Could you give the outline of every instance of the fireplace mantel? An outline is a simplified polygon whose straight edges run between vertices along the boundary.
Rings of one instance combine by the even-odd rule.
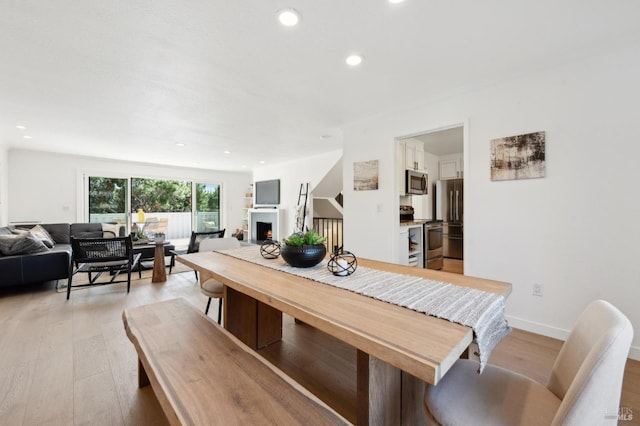
[[[284,209],[270,208],[264,208],[260,209],[248,209],[248,235],[250,243],[257,243],[257,237],[256,232],[257,228],[257,222],[268,222],[272,223],[272,239],[280,241],[287,236],[284,227]]]

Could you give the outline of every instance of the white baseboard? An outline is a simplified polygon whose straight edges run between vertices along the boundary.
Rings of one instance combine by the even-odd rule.
[[[542,335],[558,339],[564,341],[569,336],[570,330],[566,330],[544,324],[515,317],[507,315],[506,318],[511,327]],[[631,359],[640,361],[640,347],[631,345],[629,357]]]

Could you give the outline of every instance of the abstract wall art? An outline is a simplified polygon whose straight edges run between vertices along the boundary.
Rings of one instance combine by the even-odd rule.
[[[491,180],[495,181],[521,179],[540,178],[545,176],[545,131],[512,136],[491,140]]]
[[[370,160],[372,161],[354,162],[354,191],[369,190],[378,190],[379,181],[378,160]]]

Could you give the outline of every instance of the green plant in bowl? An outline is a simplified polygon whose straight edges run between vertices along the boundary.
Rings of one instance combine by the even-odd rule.
[[[284,239],[280,254],[285,261],[292,266],[297,267],[310,267],[319,263],[326,256],[326,249],[325,244],[326,238],[321,236],[316,232],[312,230],[304,232],[295,233]]]
[[[311,230],[307,230],[305,233],[299,232],[291,234],[291,235],[283,240],[285,245],[294,246],[312,245],[316,245],[325,244],[326,238],[321,236],[315,231]]]

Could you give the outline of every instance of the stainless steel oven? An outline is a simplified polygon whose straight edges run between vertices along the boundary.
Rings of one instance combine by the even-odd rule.
[[[426,195],[428,192],[428,175],[425,173],[412,170],[405,170],[405,193],[408,195]]]
[[[425,258],[424,260],[425,268],[439,270],[443,268],[443,223],[440,221],[432,221],[426,223],[424,227]]]

